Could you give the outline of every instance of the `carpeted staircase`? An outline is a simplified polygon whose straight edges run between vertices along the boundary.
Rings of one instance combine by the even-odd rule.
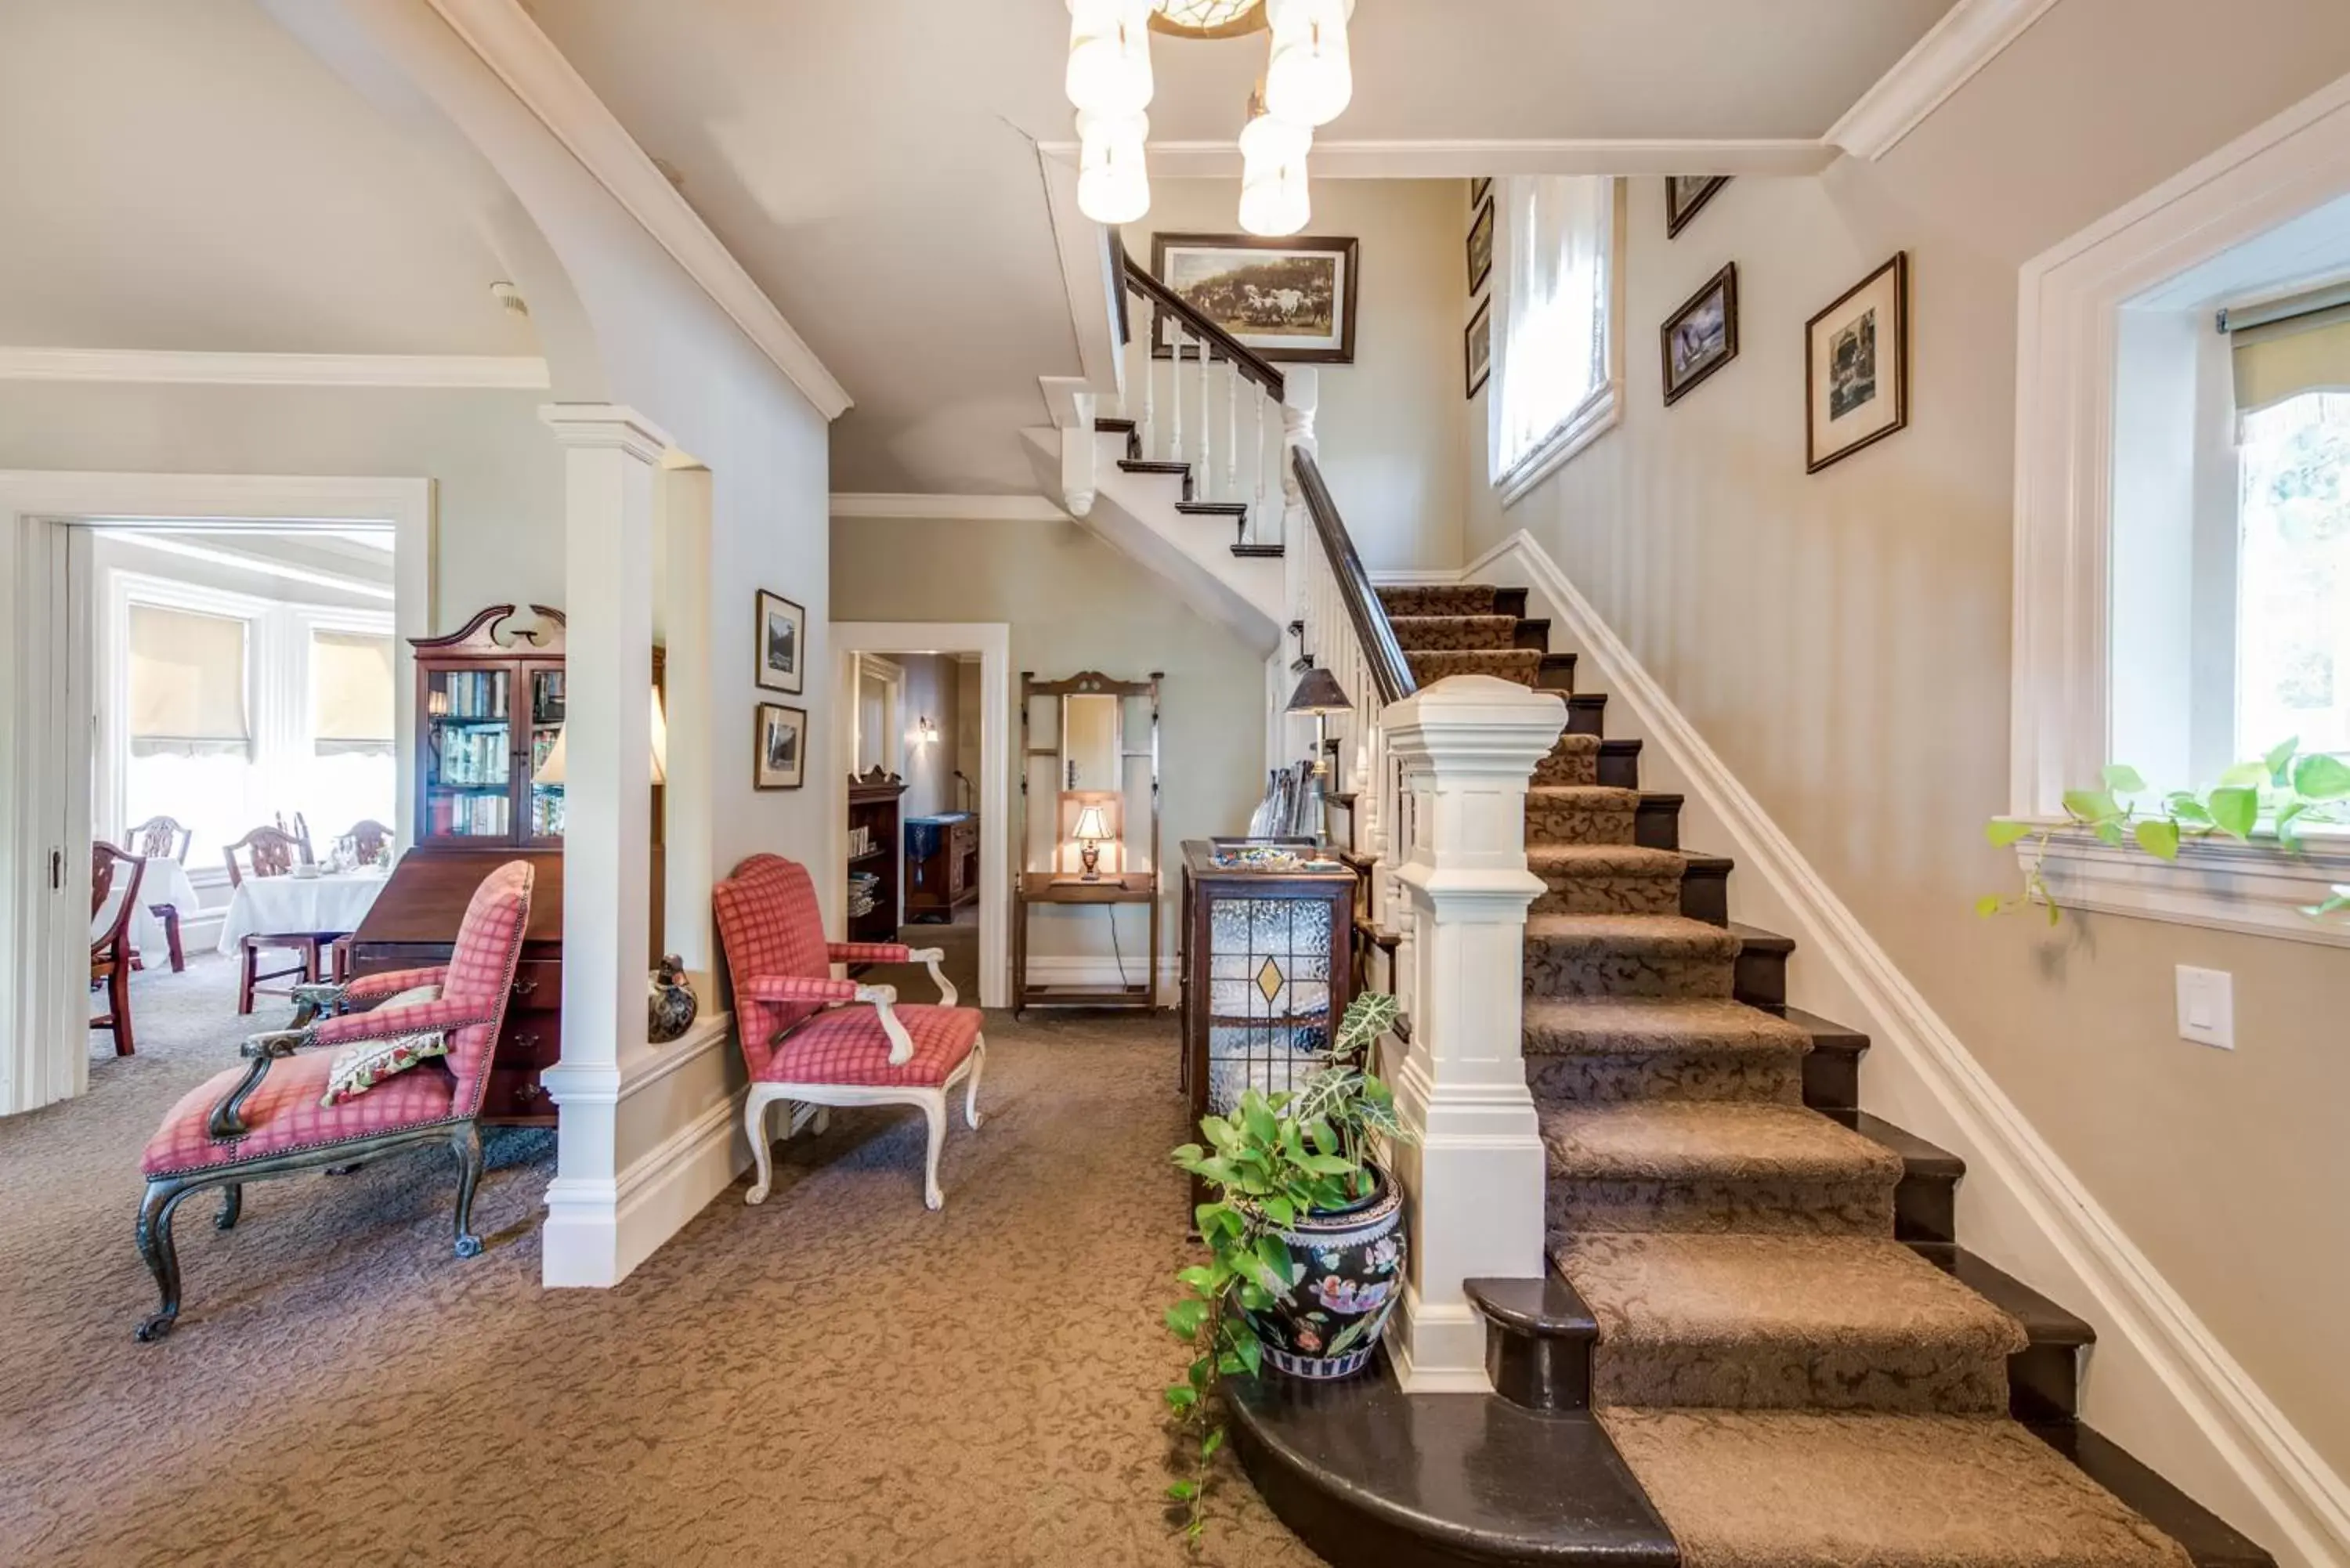
[[[1645,826],[1642,795],[1622,775],[1605,784],[1599,735],[1570,732],[1538,770],[1526,802],[1527,859],[1546,888],[1529,913],[1524,952],[1524,1047],[1547,1149],[1551,1260],[1590,1315],[1590,1405],[1691,1568],[1807,1568],[1854,1563],[2180,1568],[2190,1553],[2011,1415],[2059,1312],[1993,1270],[1960,1268],[1947,1212],[1957,1162],[1847,1106],[1806,1105],[1806,1061],[1823,1033],[1796,1015],[1748,1004],[1742,969],[1783,976],[1784,952],[1713,918],[1690,918],[1690,857]],[[1573,659],[1546,653],[1547,626],[1522,618],[1523,593],[1469,586],[1385,590],[1389,618],[1419,685],[1465,672],[1568,691]],[[1596,730],[1597,706],[1575,702],[1573,728]],[[2086,1336],[2054,1334],[2065,1359]],[[1904,1223],[1937,1206],[1939,1222]]]

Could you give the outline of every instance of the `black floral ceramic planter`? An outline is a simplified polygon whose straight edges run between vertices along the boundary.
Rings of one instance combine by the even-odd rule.
[[[1291,1294],[1267,1311],[1245,1313],[1272,1365],[1288,1376],[1326,1381],[1351,1376],[1367,1366],[1403,1284],[1406,1246],[1400,1190],[1385,1172],[1371,1167],[1378,1184],[1373,1195],[1346,1210],[1311,1215],[1276,1232],[1290,1252]]]

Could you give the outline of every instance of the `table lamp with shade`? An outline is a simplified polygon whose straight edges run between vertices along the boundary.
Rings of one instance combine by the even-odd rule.
[[[650,784],[657,787],[666,784],[666,722],[659,689],[650,691]],[[557,726],[553,745],[533,772],[533,783],[541,785],[561,787],[566,780],[567,723]]]
[[[1319,842],[1326,840],[1326,812],[1327,787],[1324,781],[1328,771],[1326,727],[1328,713],[1351,711],[1353,705],[1330,670],[1317,665],[1305,670],[1284,711],[1290,714],[1311,714],[1315,725],[1312,765],[1299,796],[1295,826],[1297,831],[1308,833]]]
[[[1098,867],[1100,857],[1100,842],[1113,836],[1100,805],[1087,804],[1081,809],[1072,835],[1081,845],[1082,882],[1094,883],[1101,880]]]

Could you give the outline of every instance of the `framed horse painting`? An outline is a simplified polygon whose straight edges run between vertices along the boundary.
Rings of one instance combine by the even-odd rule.
[[[1229,334],[1269,360],[1345,364],[1354,362],[1360,245],[1357,238],[1303,235],[1270,240],[1243,234],[1161,234],[1152,236],[1152,272],[1159,280]],[[1173,354],[1175,322],[1164,316],[1154,326],[1153,353],[1159,358]]]

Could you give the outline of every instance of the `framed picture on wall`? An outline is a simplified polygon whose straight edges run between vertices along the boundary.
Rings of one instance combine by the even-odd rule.
[[[1663,401],[1668,407],[1738,355],[1738,341],[1736,265],[1728,265],[1663,323],[1660,331],[1663,369]]]
[[[1357,238],[1302,235],[1272,240],[1243,234],[1159,234],[1153,236],[1153,275],[1239,341],[1271,361],[1354,363],[1360,244]],[[1175,320],[1163,315],[1154,327],[1153,356],[1171,358]]]
[[[1472,179],[1469,182],[1470,203],[1472,213],[1483,203],[1492,186],[1492,179],[1489,177]]]
[[[1906,427],[1908,418],[1908,346],[1907,258],[1905,251],[1894,256],[1809,321],[1805,338],[1807,471],[1813,473]]]
[[[1492,270],[1495,222],[1495,205],[1489,200],[1475,216],[1467,238],[1467,257],[1470,294],[1473,296],[1483,287]]]
[[[1490,376],[1492,358],[1491,298],[1480,303],[1464,334],[1464,355],[1467,388],[1466,397],[1473,399],[1486,384]]]
[[[804,710],[781,704],[757,703],[754,744],[754,788],[761,790],[800,789],[805,783],[807,716]]]
[[[1728,176],[1676,175],[1666,178],[1668,239],[1673,238],[1730,180]]]
[[[806,647],[806,612],[801,606],[764,589],[757,591],[755,626],[758,641],[756,683],[761,688],[787,694],[799,694],[804,691]]]

